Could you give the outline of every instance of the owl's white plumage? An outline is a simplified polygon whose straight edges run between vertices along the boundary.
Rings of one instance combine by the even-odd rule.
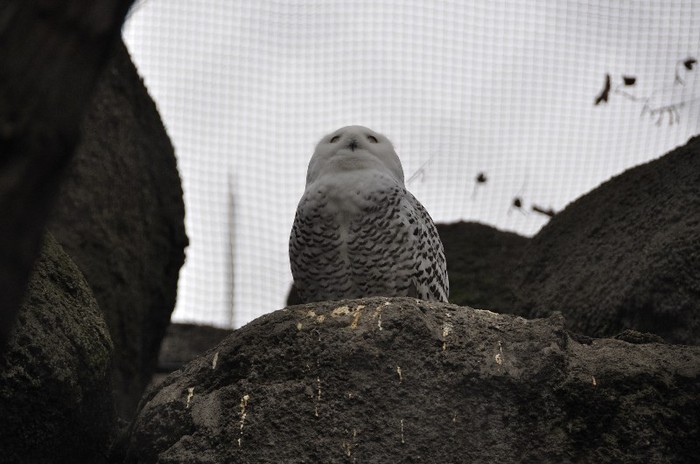
[[[289,247],[291,267],[295,286],[301,301],[305,302],[376,296],[410,296],[427,300],[447,301],[449,289],[444,250],[433,221],[422,205],[405,189],[403,169],[390,141],[382,135],[362,126],[347,126],[321,138],[309,163],[305,191],[299,203],[291,233]]]

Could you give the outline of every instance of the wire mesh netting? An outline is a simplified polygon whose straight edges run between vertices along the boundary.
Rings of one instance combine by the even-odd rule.
[[[557,211],[615,174],[666,153],[700,131],[700,2],[693,0],[651,0],[646,2],[509,0],[501,2],[423,1],[309,1],[145,0],[136,5],[123,31],[132,56],[157,104],[175,146],[185,194],[186,225],[191,242],[181,274],[175,320],[237,327],[260,315],[283,307],[291,283],[287,247],[296,205],[304,189],[306,167],[318,138],[343,125],[362,124],[389,136],[400,155],[410,190],[426,207],[436,222],[477,221],[526,235],[534,234],[548,221],[548,212]]]

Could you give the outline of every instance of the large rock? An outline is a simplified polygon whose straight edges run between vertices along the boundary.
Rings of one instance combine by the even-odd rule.
[[[167,378],[161,386],[147,394],[133,423],[125,463],[377,462],[588,462],[607,463],[658,462],[695,462],[700,452],[700,348],[658,344],[636,345],[617,340],[575,341],[566,334],[561,317],[530,321],[514,316],[407,298],[375,298],[294,306],[263,316],[237,331],[206,354]]]
[[[155,107],[135,69],[123,44],[119,43],[99,83],[82,127],[82,139],[59,195],[50,229],[83,272],[105,316],[115,347],[115,365],[114,378],[119,414],[126,418],[133,416],[137,404],[156,367],[159,348],[175,304],[179,270],[184,261],[184,249],[187,243],[184,227],[184,210],[181,185],[171,144]]]
[[[106,325],[88,286],[78,269],[52,237],[48,235],[30,281],[24,304],[19,314],[6,356],[0,364],[0,461],[4,463],[103,463],[116,421],[110,379],[110,368],[112,345]]]
[[[478,308],[486,308],[499,312],[512,312],[516,300],[512,290],[506,284],[512,277],[529,239],[514,233],[501,231],[491,226],[472,222],[458,222],[451,224],[438,224],[437,228],[444,246],[447,260],[450,284],[450,302],[460,305]]]
[[[49,214],[66,166],[73,154],[78,138],[78,128],[110,49],[120,35],[121,27],[133,0],[96,0],[92,2],[80,2],[61,0],[42,1],[6,0],[0,3],[0,117],[0,356],[4,355],[9,336],[20,308],[35,260],[39,254]]]
[[[598,337],[611,335],[626,329],[655,333],[674,343],[700,344],[700,137],[695,137],[684,146],[656,160],[629,170],[607,182],[574,202],[553,218],[529,243],[518,268],[521,272],[510,285],[518,299],[517,307],[526,317],[542,317],[559,310],[563,312],[568,326],[571,330]]]

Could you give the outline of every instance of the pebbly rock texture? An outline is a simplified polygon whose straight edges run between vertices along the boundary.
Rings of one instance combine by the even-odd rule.
[[[173,150],[156,109],[133,65],[124,44],[119,42],[102,76],[82,127],[83,136],[58,198],[50,229],[84,274],[103,312],[115,346],[114,379],[119,414],[126,419],[132,417],[144,389],[156,368],[159,348],[175,304],[179,270],[183,263],[187,239],[184,228],[184,209],[181,186]]]
[[[514,233],[501,231],[491,226],[472,222],[459,222],[451,224],[438,224],[437,228],[444,246],[447,260],[450,284],[450,302],[459,305],[488,309],[499,312],[512,312],[515,300],[514,292],[506,284],[514,274],[529,239]]]
[[[629,329],[654,333],[673,343],[700,344],[700,137],[695,137],[685,145],[656,160],[629,170],[607,182],[574,202],[550,221],[530,242],[518,267],[522,271],[509,283],[517,298],[516,306],[525,317],[543,317],[555,311],[563,311],[569,330],[597,337],[607,336]]]
[[[0,438],[1,462],[6,463],[103,463],[116,422],[110,378],[110,368],[112,345],[105,323],[89,288],[79,270],[54,239],[48,234],[38,261],[35,266],[23,306],[19,314],[5,359],[0,362]]]
[[[261,317],[235,332],[215,348],[171,376],[144,397],[129,436],[125,463],[188,463],[327,462],[370,463],[556,462],[636,463],[641,462],[695,462],[700,452],[700,348],[653,344],[634,344],[612,339],[579,343],[568,336],[560,316],[530,321],[515,316],[407,298],[372,298],[293,306]]]

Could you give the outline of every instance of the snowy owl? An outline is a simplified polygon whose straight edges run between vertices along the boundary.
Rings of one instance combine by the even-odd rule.
[[[301,302],[345,299],[375,296],[410,296],[426,300],[448,301],[449,285],[443,246],[431,217],[418,200],[405,188],[403,169],[391,142],[384,136],[363,126],[349,126],[338,129],[320,140],[308,166],[305,191],[298,205],[289,243],[290,263],[296,289]]]

